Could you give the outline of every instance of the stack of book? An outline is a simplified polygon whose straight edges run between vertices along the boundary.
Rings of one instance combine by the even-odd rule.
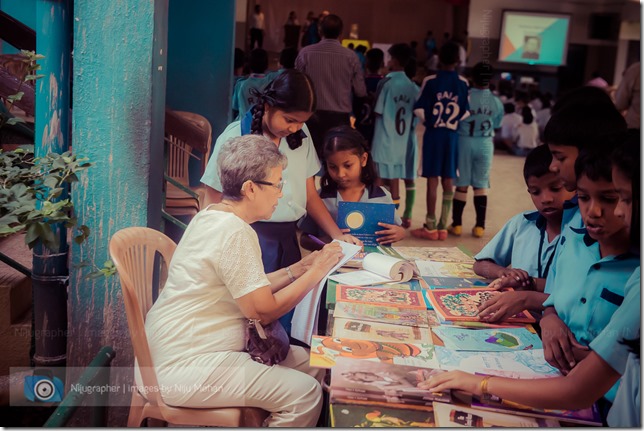
[[[418,388],[417,384],[435,374],[450,370],[460,370],[478,374],[528,379],[544,378],[560,376],[559,372],[545,361],[542,342],[531,325],[535,320],[526,310],[502,322],[492,324],[478,321],[478,306],[491,297],[501,293],[487,287],[489,281],[478,276],[472,271],[473,259],[456,247],[377,247],[378,252],[395,259],[412,262],[420,276],[388,282],[380,280],[371,284],[353,285],[346,280],[368,280],[369,274],[330,278],[326,300],[333,317],[329,336],[315,336],[311,341],[311,366],[332,369],[329,389],[331,422],[334,427],[438,427],[487,426],[522,427],[558,426],[560,422],[602,426],[596,408],[574,411],[539,410],[501,400],[479,400],[475,397],[463,398],[449,393],[434,393]],[[390,266],[377,270],[388,278]]]

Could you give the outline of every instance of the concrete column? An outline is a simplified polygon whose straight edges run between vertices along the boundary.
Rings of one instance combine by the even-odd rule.
[[[88,241],[72,247],[72,268],[69,291],[69,319],[68,366],[85,367],[103,345],[110,345],[117,351],[111,367],[133,367],[133,355],[118,277],[88,279],[87,275],[109,259],[108,248],[109,240],[116,231],[129,226],[148,226],[159,229],[163,167],[163,125],[164,121],[168,1],[164,0],[123,0],[117,1],[75,0],[74,5],[73,125],[73,153],[88,157],[94,165],[84,173],[72,191],[79,223],[89,226],[91,231]],[[127,407],[118,409],[110,409],[109,426],[126,426]],[[111,405],[129,405],[129,394],[110,394]],[[132,384],[132,373],[116,373],[115,385]],[[78,371],[69,369],[67,376],[68,385],[78,378]],[[83,418],[73,425],[84,425]]]

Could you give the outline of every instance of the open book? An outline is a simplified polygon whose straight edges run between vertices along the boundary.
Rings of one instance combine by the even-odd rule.
[[[357,286],[361,286],[391,282],[405,282],[410,280],[414,274],[415,270],[414,264],[408,261],[385,255],[378,253],[369,253],[364,257],[362,265],[363,270],[355,271],[333,275],[328,278],[342,284]]]

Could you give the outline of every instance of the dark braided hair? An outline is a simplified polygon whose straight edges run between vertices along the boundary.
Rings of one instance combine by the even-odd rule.
[[[328,157],[339,151],[350,151],[359,157],[366,153],[367,157],[366,165],[362,168],[360,179],[362,183],[369,187],[377,181],[378,177],[376,167],[371,155],[368,150],[367,142],[361,133],[347,125],[331,128],[325,135],[323,151],[325,172],[321,180],[321,188],[336,187],[335,183],[330,176],[328,172],[327,161]]]
[[[304,112],[313,113],[316,108],[316,98],[315,91],[311,79],[304,73],[295,69],[286,69],[279,74],[262,92],[255,89],[251,89],[252,96],[256,98],[257,102],[251,109],[252,120],[251,123],[251,133],[262,135],[263,131],[262,121],[265,111],[265,104],[288,113],[295,112]],[[289,148],[296,149],[302,145],[302,139],[307,136],[301,129],[297,132],[289,135],[286,138]]]

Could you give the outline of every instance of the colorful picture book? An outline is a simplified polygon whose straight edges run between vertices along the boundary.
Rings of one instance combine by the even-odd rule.
[[[483,280],[484,278],[477,275],[473,270],[473,263],[451,262],[436,262],[421,260],[414,260],[417,266],[421,276],[436,277],[447,277],[466,278],[479,279]]]
[[[371,288],[391,289],[398,290],[406,290],[421,291],[421,281],[425,282],[420,279],[413,278],[405,283],[401,282],[377,284],[368,286]],[[332,309],[335,307],[337,285],[343,283],[338,283],[329,278],[327,282],[326,303],[327,308]]]
[[[440,368],[434,353],[434,346],[430,344],[391,343],[362,340],[346,339],[327,336],[313,336],[311,341],[310,358],[310,366],[324,368],[330,368],[334,366],[338,357],[344,357],[361,360],[380,361],[395,364],[416,366],[426,368]]]
[[[439,326],[432,328],[432,333],[439,337],[446,348],[454,350],[473,351],[495,351],[502,352],[535,349],[543,349],[542,341],[536,333],[525,328],[476,329],[470,329],[448,326]]]
[[[435,427],[433,411],[405,410],[384,407],[366,406],[350,404],[330,404],[330,412],[331,426],[335,428],[368,427],[388,428],[393,427]]]
[[[458,289],[448,289],[426,290],[425,295],[441,319],[448,321],[478,321],[478,307],[485,302],[494,296],[503,293],[494,289],[486,288],[460,288]],[[520,313],[506,319],[501,323],[534,323],[536,319],[525,310]],[[508,291],[513,290],[508,287]]]
[[[563,422],[594,426],[602,426],[602,420],[598,409],[595,404],[589,408],[577,410],[563,410],[537,409],[510,401],[502,400],[497,397],[487,400],[483,400],[473,397],[472,402],[472,407],[476,409],[538,418],[555,419]]]
[[[462,288],[483,287],[487,287],[489,284],[487,280],[472,278],[446,277],[423,276],[422,278],[427,284],[429,289],[446,288]]]
[[[555,420],[539,420],[535,418],[524,417],[487,411],[478,410],[459,405],[454,405],[437,402],[433,403],[436,426],[441,428],[464,427],[484,428],[491,427],[509,427],[513,428],[528,427],[558,427],[559,423]]]
[[[337,302],[333,314],[337,318],[345,318],[386,323],[410,326],[428,327],[428,320],[426,310],[413,309],[405,307],[385,306],[379,306],[368,304],[345,302]]]
[[[429,328],[389,324],[379,322],[363,321],[354,319],[334,318],[332,336],[336,338],[341,338],[365,340],[384,342],[417,343],[431,344],[432,340]]]
[[[396,306],[424,310],[426,306],[421,292],[413,291],[385,289],[344,285],[339,284],[336,288],[336,301],[341,302],[364,303],[378,305]]]
[[[405,260],[396,258],[378,253],[369,253],[364,258],[362,262],[362,270],[333,274],[330,278],[342,284],[357,286],[362,286],[380,283],[397,282],[405,282],[410,280],[414,274],[415,267],[413,263]]]
[[[394,246],[393,248],[401,255],[410,260],[421,260],[437,262],[451,262],[474,263],[474,259],[457,247],[412,247]]]
[[[363,361],[342,357],[338,357],[335,365],[331,374],[330,397],[331,402],[341,402],[343,397],[351,399],[351,394],[376,401],[390,400],[396,403],[405,403],[421,405],[431,405],[431,401],[438,401],[451,402],[451,392],[434,393],[417,387],[418,383],[425,381],[432,375],[442,372],[441,370],[401,365],[397,365],[381,362]]]
[[[364,245],[371,246],[377,246],[377,235],[374,233],[384,229],[377,224],[380,222],[391,224],[395,224],[395,205],[384,203],[352,202],[340,201],[338,205],[337,223],[339,228],[343,229],[350,228],[350,234],[360,239]]]
[[[530,379],[561,376],[558,370],[547,363],[544,357],[544,351],[540,349],[523,350],[512,352],[457,351],[440,346],[435,346],[435,353],[442,370],[459,370],[473,373],[486,374],[505,377]]]

